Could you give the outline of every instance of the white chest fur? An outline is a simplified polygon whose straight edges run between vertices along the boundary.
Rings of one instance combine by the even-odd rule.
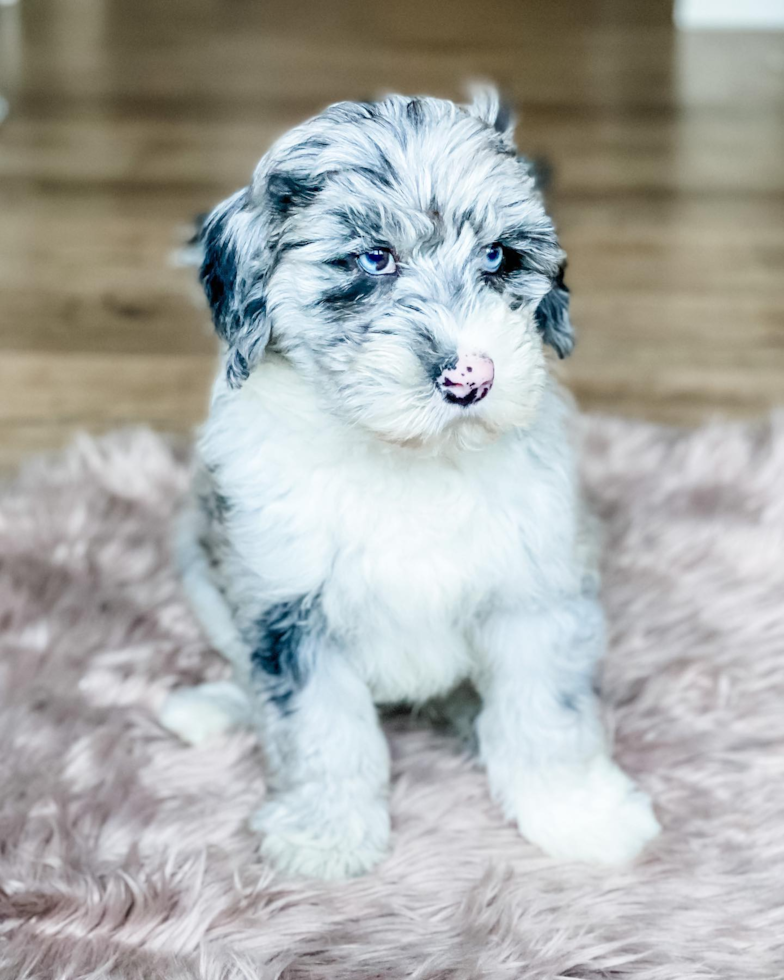
[[[221,473],[221,484],[235,508],[231,527],[232,545],[270,602],[318,591],[329,622],[380,702],[426,697],[445,691],[472,671],[471,625],[492,606],[533,598],[542,579],[569,573],[569,549],[572,503],[568,460],[542,458],[518,433],[483,448],[449,457],[429,456],[407,448],[388,446],[331,422],[271,366],[252,379],[239,395],[218,399],[202,440],[202,456]]]
[[[447,689],[471,671],[470,623],[514,581],[518,584],[525,573],[524,557],[511,509],[505,509],[488,495],[486,484],[457,468],[432,460],[402,469],[392,457],[369,484],[349,479],[333,501],[334,556],[332,574],[324,587],[324,603],[332,620],[341,623],[349,640],[348,647],[379,700],[405,699],[411,690],[433,695]]]

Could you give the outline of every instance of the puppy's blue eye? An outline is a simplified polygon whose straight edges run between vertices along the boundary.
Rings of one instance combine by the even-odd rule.
[[[394,258],[390,250],[386,249],[375,249],[357,256],[357,263],[362,270],[371,275],[389,275],[396,272],[397,266]]]
[[[503,263],[504,255],[503,247],[497,243],[493,243],[485,248],[482,258],[482,267],[483,271],[491,274],[497,272]]]

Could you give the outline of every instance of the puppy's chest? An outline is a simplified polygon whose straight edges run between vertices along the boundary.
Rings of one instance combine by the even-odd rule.
[[[457,622],[469,616],[512,578],[522,574],[522,550],[514,503],[455,473],[434,470],[423,474],[400,473],[363,484],[359,481],[344,489],[333,509],[334,572],[331,585],[339,595],[340,606],[374,606],[378,617],[388,615],[409,623],[419,619]]]

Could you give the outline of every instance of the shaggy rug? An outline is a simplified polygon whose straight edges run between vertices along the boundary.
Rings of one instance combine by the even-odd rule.
[[[225,676],[226,666],[206,645],[183,602],[167,551],[170,521],[186,481],[184,461],[159,437],[139,431],[78,442],[62,456],[30,464],[0,499],[0,977],[4,980],[274,980],[398,980],[591,980],[633,977],[639,980],[774,980],[784,977],[784,422],[784,416],[757,427],[715,425],[690,433],[600,418],[585,421],[585,481],[605,527],[605,591],[612,638],[603,684],[620,761],[653,796],[665,832],[636,866],[620,872],[557,864],[523,841],[489,800],[484,777],[459,743],[418,723],[396,720],[388,725],[394,759],[394,852],[375,874],[339,885],[281,880],[260,862],[246,820],[265,791],[257,749],[246,731],[223,736],[199,748],[185,746],[157,724],[156,709],[171,688]]]

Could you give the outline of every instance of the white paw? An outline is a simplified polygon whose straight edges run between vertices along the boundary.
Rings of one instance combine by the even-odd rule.
[[[184,741],[195,746],[231,728],[248,724],[250,720],[250,703],[242,690],[230,681],[203,684],[193,688],[184,688],[174,691],[166,698],[159,712],[159,720],[164,727],[178,735]]]
[[[369,871],[385,857],[389,848],[390,822],[386,800],[380,796],[361,800],[354,796],[346,796],[336,800],[329,797],[320,786],[313,785],[283,793],[267,801],[251,819],[251,826],[264,835],[260,852],[278,869],[288,874],[330,880],[342,879],[361,875]]]
[[[549,768],[526,778],[514,806],[514,815],[524,836],[550,855],[560,859],[607,865],[621,865],[630,862],[660,831],[650,800],[613,761],[605,756],[596,756],[580,767],[562,766]]]

